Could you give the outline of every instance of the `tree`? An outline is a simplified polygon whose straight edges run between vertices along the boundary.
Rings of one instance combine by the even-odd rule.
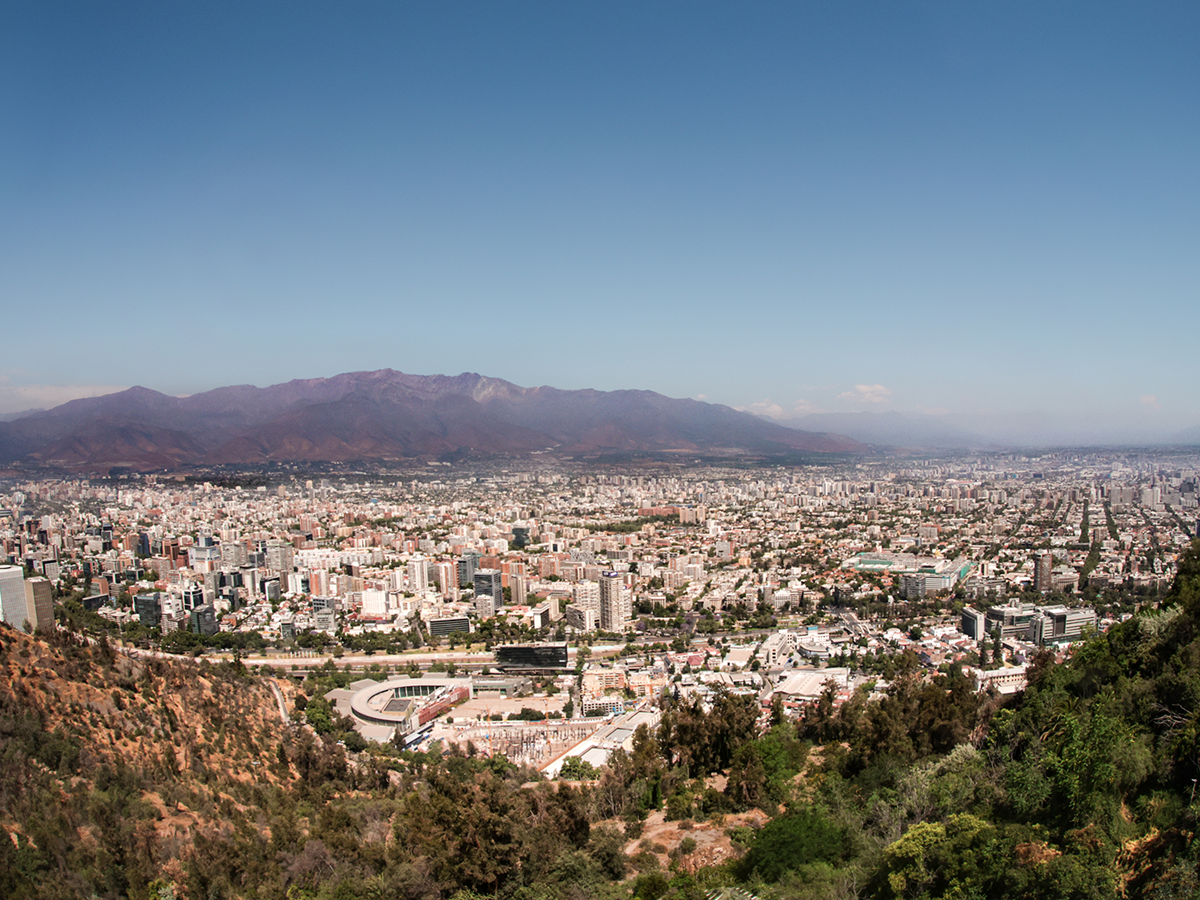
[[[739,875],[744,879],[756,874],[767,882],[776,882],[788,871],[815,863],[836,861],[845,854],[847,847],[845,831],[827,819],[812,807],[801,807],[767,823],[759,832],[748,852],[736,866]]]
[[[596,776],[596,768],[578,756],[570,756],[565,759],[558,777],[568,780],[590,780]]]

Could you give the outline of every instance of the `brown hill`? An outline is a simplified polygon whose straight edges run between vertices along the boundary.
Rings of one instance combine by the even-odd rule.
[[[270,814],[262,806],[272,790],[298,791],[346,774],[345,756],[337,745],[322,745],[309,731],[284,724],[271,685],[234,663],[217,664],[153,657],[139,658],[59,629],[37,640],[0,624],[0,896],[146,896],[156,878],[185,882],[184,871],[206,842],[228,838],[239,821],[260,834],[264,846],[270,834]]]

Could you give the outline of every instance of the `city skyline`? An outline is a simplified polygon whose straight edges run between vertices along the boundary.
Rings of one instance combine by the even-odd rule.
[[[179,396],[237,383],[267,384],[389,367],[420,374],[476,372],[527,386],[653,390],[668,396],[704,399],[791,422],[810,412],[905,411],[962,423],[972,417],[1089,441],[1163,441],[1200,426],[1187,345],[1200,320],[1196,246],[1200,117],[1191,96],[1200,66],[1190,44],[1200,17],[1194,5],[1016,4],[990,9],[912,3],[871,8],[685,5],[357,7],[352,11],[266,4],[179,9],[13,4],[0,11],[0,107],[12,130],[0,147],[0,279],[9,337],[0,367],[0,414],[141,385]]]

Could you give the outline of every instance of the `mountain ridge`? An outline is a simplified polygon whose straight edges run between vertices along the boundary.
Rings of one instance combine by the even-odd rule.
[[[77,400],[0,423],[0,463],[100,470],[112,467],[153,470],[192,466],[436,457],[462,453],[503,456],[548,451],[570,454],[601,452],[700,452],[764,454],[864,452],[864,444],[842,435],[789,428],[722,405],[669,397],[646,390],[564,390],[548,386],[526,387],[476,373],[424,376],[385,369],[310,379],[297,379],[264,387],[233,385],[178,398],[138,385],[116,393]]]

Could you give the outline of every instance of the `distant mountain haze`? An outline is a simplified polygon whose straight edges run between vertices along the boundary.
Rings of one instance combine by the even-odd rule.
[[[771,420],[796,429],[836,433],[875,447],[902,450],[945,450],[952,451],[1063,447],[1176,445],[1200,445],[1200,427],[1174,432],[1161,423],[1125,423],[1089,418],[1070,411],[1055,412],[1037,411],[980,414],[960,413],[933,414],[891,411],[815,412],[798,418]]]
[[[476,374],[420,376],[388,369],[293,381],[264,388],[245,385],[225,387],[187,397],[172,397],[140,386],[98,397],[74,400],[49,410],[31,412],[0,423],[0,464],[26,463],[97,470],[115,467],[149,470],[189,465],[256,464],[271,462],[334,462],[470,455],[519,455],[546,450],[567,454],[619,452],[837,453],[865,451],[863,443],[840,435],[793,429],[725,406],[687,399],[672,399],[650,391],[561,390],[551,387],[528,388]]]
[[[890,411],[881,412],[813,413],[796,419],[780,420],[779,424],[798,429],[817,429],[835,431],[867,444],[908,449],[982,449],[998,445],[995,441],[952,424],[943,417],[930,415]]]

